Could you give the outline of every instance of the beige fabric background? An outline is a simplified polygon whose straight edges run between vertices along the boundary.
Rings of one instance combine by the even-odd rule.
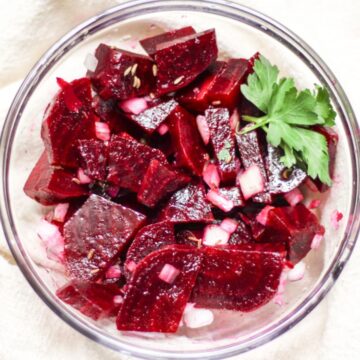
[[[128,359],[102,347],[80,335],[54,315],[35,294],[23,277],[11,258],[0,230],[0,360],[21,360],[25,357],[30,360],[107,359]],[[62,0],[0,0],[0,127],[19,82],[38,58],[51,44],[75,25],[102,10],[121,2],[109,0]],[[358,246],[345,270],[335,287],[322,303],[304,320],[297,326],[286,334],[271,343],[238,358],[252,360],[280,360],[284,359],[301,360],[330,360],[334,359],[351,360],[360,358],[360,250]],[[262,11],[292,29],[314,48],[333,70],[349,96],[356,113],[360,114],[359,86],[360,82],[360,1],[356,0],[271,0],[242,0],[241,3]]]

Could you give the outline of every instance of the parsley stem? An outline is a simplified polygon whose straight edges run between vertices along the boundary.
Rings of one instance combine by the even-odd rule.
[[[256,129],[265,126],[268,122],[269,124],[269,118],[266,116],[265,116],[258,118],[253,117],[244,115],[246,116],[241,117],[243,118],[243,120],[252,122],[256,123],[252,126],[246,127],[244,128],[240,131],[236,130],[236,132],[238,135],[242,135],[252,131]]]

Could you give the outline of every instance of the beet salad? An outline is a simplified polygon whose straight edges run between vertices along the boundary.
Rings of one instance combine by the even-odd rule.
[[[313,209],[320,205],[316,201],[305,207],[302,189],[305,185],[313,191],[324,192],[331,186],[338,136],[332,128],[336,117],[327,90],[320,86],[303,90],[297,88],[293,78],[279,76],[279,69],[259,52],[249,59],[241,58],[219,59],[215,29],[198,32],[190,26],[140,40],[143,55],[100,43],[94,54],[89,54],[86,60],[88,71],[83,78],[73,80],[57,78],[59,91],[46,110],[41,130],[44,150],[30,174],[23,190],[27,195],[44,206],[52,206],[41,222],[38,233],[45,246],[49,258],[62,264],[69,282],[56,291],[60,299],[94,320],[106,317],[113,318],[118,330],[175,333],[181,325],[193,328],[209,325],[213,320],[213,309],[249,312],[265,305],[278,294],[282,273],[297,266],[311,249],[318,246],[325,232]]]

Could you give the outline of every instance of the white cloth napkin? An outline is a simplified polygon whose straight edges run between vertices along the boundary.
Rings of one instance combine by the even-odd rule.
[[[3,236],[0,236],[0,360],[22,360],[25,355],[27,359],[45,360],[128,359],[87,339],[68,326],[49,310],[45,304],[38,298],[27,283],[12,259]],[[0,127],[10,103],[21,80],[33,64],[50,45],[68,30],[88,17],[122,1],[102,0],[61,0],[14,0],[0,2]],[[358,246],[335,287],[322,303],[305,319],[293,329],[271,343],[237,358],[252,360],[280,360],[284,359],[305,360],[352,360],[360,357],[360,258],[360,250]],[[360,105],[357,86],[360,82],[359,66],[360,62],[360,3],[354,0],[331,1],[295,0],[244,0],[240,2],[255,8],[275,18],[296,32],[313,46],[333,70],[349,95],[358,114],[360,114]]]

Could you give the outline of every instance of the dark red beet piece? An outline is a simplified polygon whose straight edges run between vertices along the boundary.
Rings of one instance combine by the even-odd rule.
[[[144,176],[151,161],[151,160],[155,159],[163,164],[167,163],[165,156],[161,151],[142,144],[133,139],[129,136],[121,135],[115,137],[111,140],[109,145],[108,178],[109,182],[121,187],[137,192],[139,189]]]
[[[244,97],[241,97],[241,100],[239,106],[239,112],[241,116],[246,115],[250,116],[259,117],[263,115],[264,114],[249,101]]]
[[[146,256],[152,252],[160,249],[167,245],[171,245],[175,244],[174,227],[170,222],[161,222],[148,225],[139,230],[134,239],[127,253],[126,258],[125,265],[125,269],[127,269],[127,265],[131,262],[137,264]]]
[[[137,115],[132,115],[131,118],[136,124],[140,126],[143,130],[149,134],[152,134],[168,117],[172,111],[176,108],[178,104],[175,100],[170,100],[165,102],[164,102],[157,105],[148,109]]]
[[[207,223],[214,220],[211,210],[211,206],[206,199],[205,189],[203,185],[190,184],[186,187],[174,193],[162,211],[160,216],[161,220],[166,220],[175,223],[191,223],[202,222]]]
[[[197,175],[202,176],[203,169],[206,161],[209,159],[197,128],[196,122],[194,116],[181,107],[179,106],[169,115],[169,128],[173,143],[176,150],[175,154],[177,165],[180,166],[186,167]]]
[[[60,202],[65,202],[68,200],[84,196],[88,194],[88,188],[72,180],[77,180],[75,175],[69,171],[63,169],[50,166],[46,152],[44,151],[30,174],[24,186],[24,190],[25,194],[43,205],[53,205]]]
[[[235,310],[247,312],[255,309],[267,303],[275,294],[279,284],[279,280],[283,265],[283,259],[281,253],[274,251],[265,251],[258,246],[244,245],[246,246],[243,251],[241,246],[230,246],[204,247],[200,250],[204,255],[200,271],[192,294],[191,301],[195,303],[197,307]]]
[[[245,206],[245,203],[240,191],[241,190],[237,187],[222,187],[224,188],[219,188],[219,193],[227,199],[233,201],[234,207],[241,207]]]
[[[105,99],[115,98],[119,100],[123,100],[134,97],[137,97],[149,94],[153,89],[155,78],[153,74],[153,62],[149,57],[108,46],[104,44],[100,44],[96,50],[95,55],[98,61],[95,71],[88,73],[95,88],[101,97]]]
[[[184,87],[195,79],[199,75],[208,68],[211,63],[216,60],[218,52],[216,41],[215,29],[205,31],[159,44],[156,47],[155,59],[157,66],[157,94],[163,94],[172,92]]]
[[[267,176],[265,161],[263,155],[262,142],[260,138],[259,130],[255,130],[248,133],[241,135],[236,135],[236,138],[241,160],[245,170],[249,168],[253,165],[257,165],[263,177],[265,183],[265,187],[266,191],[262,193],[258,194],[253,197],[253,202],[264,203],[268,204],[272,202],[272,197],[268,191],[268,174]]]
[[[338,141],[339,140],[338,135],[333,129],[329,127],[320,126],[316,126],[315,125],[314,130],[325,136],[326,140],[327,140],[329,156],[329,168],[330,178],[333,178],[334,174],[336,154],[337,145]],[[318,178],[314,181],[317,187],[320,192],[324,192],[328,190],[329,186],[325,184],[321,183],[322,182]]]
[[[272,146],[268,144],[267,166],[269,177],[269,186],[268,186],[270,194],[281,194],[286,193],[298,187],[305,179],[307,175],[305,171],[297,167],[293,167],[290,169],[286,168],[281,161],[282,153],[280,149]]]
[[[120,293],[120,289],[117,285],[111,284],[101,284],[78,281],[71,281],[56,291],[56,295],[63,301],[87,316],[95,320],[106,317],[115,316],[117,311],[118,311],[119,305],[114,302],[114,296],[119,295]]]
[[[250,228],[245,222],[239,219],[236,219],[237,223],[238,221],[238,226],[236,230],[231,236],[229,240],[229,245],[238,245],[243,244],[254,243],[254,239]]]
[[[170,169],[154,158],[150,163],[142,181],[138,194],[138,201],[143,204],[149,207],[153,207],[156,206],[158,202],[190,182],[190,177],[181,173]]]
[[[201,263],[201,255],[198,250],[192,247],[177,245],[173,245],[151,253],[140,262],[136,268],[130,281],[125,293],[124,300],[116,321],[118,330],[172,333],[177,331],[184,309],[192,291]],[[159,278],[159,276],[165,265],[170,265],[180,271],[173,281],[169,283]]]
[[[216,76],[212,85],[208,91],[207,97],[210,104],[217,106],[225,107],[229,109],[233,109],[239,103],[240,97],[240,85],[245,82],[249,71],[249,65],[247,59],[229,59],[226,64],[223,70]]]
[[[217,74],[218,74],[223,70],[226,65],[225,61],[216,61],[197,79],[179,92],[177,99],[182,105],[188,109],[201,113],[205,111],[209,106],[208,95],[209,89],[211,89],[212,85]]]
[[[199,230],[195,231],[193,230],[189,230],[185,229],[187,230],[182,230],[177,232],[176,235],[176,243],[178,244],[194,246],[195,247],[200,248],[202,243],[202,235],[203,231],[200,232]]]
[[[106,177],[107,155],[107,148],[102,140],[92,139],[90,140],[80,140],[78,145],[80,160],[80,167],[84,170],[85,174],[93,179],[105,181]]]
[[[145,216],[128,208],[93,194],[88,199],[83,205],[64,226],[65,252],[65,263],[68,271],[73,278],[86,281],[97,280],[107,269],[124,248],[134,234],[145,222]]]
[[[230,116],[228,110],[224,108],[219,108],[217,109],[209,109],[205,111],[205,116],[210,132],[210,139],[218,165],[218,167],[222,181],[226,182],[235,180],[237,173],[234,132],[230,129]]]
[[[83,78],[67,83],[61,80],[62,89],[56,96],[53,102],[48,108],[42,125],[41,134],[51,164],[74,168],[78,166],[78,154],[77,150],[78,140],[95,138],[95,125],[96,117],[93,113],[91,106],[92,100],[90,79]]]
[[[284,242],[287,244],[288,252],[288,259],[294,264],[295,264],[305,257],[311,249],[311,244],[313,239],[316,234],[322,235],[324,232],[324,228],[320,225],[316,216],[302,204],[298,204],[293,207],[282,207],[274,208],[268,212],[267,219],[265,226],[266,230],[262,236],[262,241],[280,242]]]
[[[196,33],[194,29],[190,26],[182,28],[173,30],[140,40],[140,43],[144,50],[151,56],[155,55],[156,50],[156,46],[164,42],[172,41],[185,36],[191,35]]]

